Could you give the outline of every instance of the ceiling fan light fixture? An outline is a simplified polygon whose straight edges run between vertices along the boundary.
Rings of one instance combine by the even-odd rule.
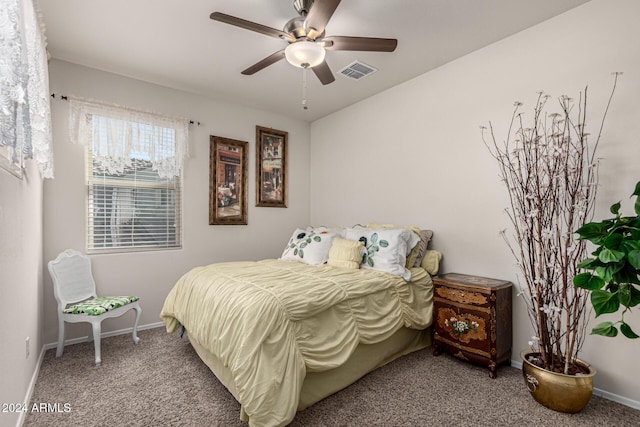
[[[324,60],[326,52],[323,46],[317,43],[303,40],[289,44],[285,50],[285,56],[288,62],[293,65],[300,68],[312,68],[321,64]]]

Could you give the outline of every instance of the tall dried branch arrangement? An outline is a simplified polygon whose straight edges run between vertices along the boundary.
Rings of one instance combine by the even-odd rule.
[[[577,265],[585,256],[586,246],[585,240],[578,240],[575,231],[593,217],[598,181],[598,161],[596,151],[609,106],[605,110],[598,135],[593,144],[588,141],[589,135],[586,131],[587,105],[587,87],[576,101],[564,95],[558,99],[557,111],[548,113],[550,96],[540,92],[531,118],[527,118],[520,110],[522,103],[516,102],[506,140],[502,143],[497,142],[493,127],[489,122],[489,138],[484,127],[482,137],[491,154],[498,161],[501,179],[507,186],[510,204],[506,211],[513,228],[513,235],[508,236],[506,230],[500,232],[516,259],[520,278],[520,294],[526,303],[529,317],[536,334],[531,341],[532,349],[540,353],[538,364],[545,369],[566,374],[576,374],[575,360],[583,344],[589,312],[588,291],[574,287],[572,279],[577,273]],[[614,92],[618,74],[614,72],[615,80],[609,103]]]

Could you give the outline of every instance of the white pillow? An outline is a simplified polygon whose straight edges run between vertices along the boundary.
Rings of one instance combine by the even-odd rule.
[[[345,229],[345,238],[350,240],[363,241],[365,246],[365,254],[360,268],[367,269],[373,269],[390,273],[402,277],[408,282],[412,276],[410,270],[405,267],[407,256],[420,239],[418,235],[409,229],[403,228],[374,228],[357,227]]]
[[[311,265],[317,265],[324,264],[328,259],[331,246],[336,234],[328,229],[324,228],[315,229],[310,227],[306,229],[297,228],[293,233],[281,256],[280,260],[285,260],[302,262]]]

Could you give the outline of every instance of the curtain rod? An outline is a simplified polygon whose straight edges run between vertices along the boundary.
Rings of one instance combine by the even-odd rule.
[[[66,101],[70,100],[68,99],[70,98],[66,95],[64,95],[53,93],[52,92],[51,97],[54,99],[58,99]],[[192,124],[199,126],[201,125],[200,121],[189,120],[189,123]]]

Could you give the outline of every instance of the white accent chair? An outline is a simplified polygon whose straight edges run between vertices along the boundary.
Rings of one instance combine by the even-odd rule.
[[[80,322],[88,322],[92,324],[92,335],[88,338],[94,340],[95,354],[95,364],[99,365],[101,361],[100,339],[101,335],[101,323],[104,319],[120,316],[133,308],[136,312],[136,316],[132,335],[134,343],[138,343],[137,329],[141,311],[138,297],[97,297],[96,288],[91,269],[91,262],[89,258],[77,251],[69,249],[59,254],[57,258],[48,263],[48,268],[53,281],[54,293],[58,306],[58,318],[59,330],[56,357],[62,356],[64,348],[65,334],[65,322],[75,323]]]

